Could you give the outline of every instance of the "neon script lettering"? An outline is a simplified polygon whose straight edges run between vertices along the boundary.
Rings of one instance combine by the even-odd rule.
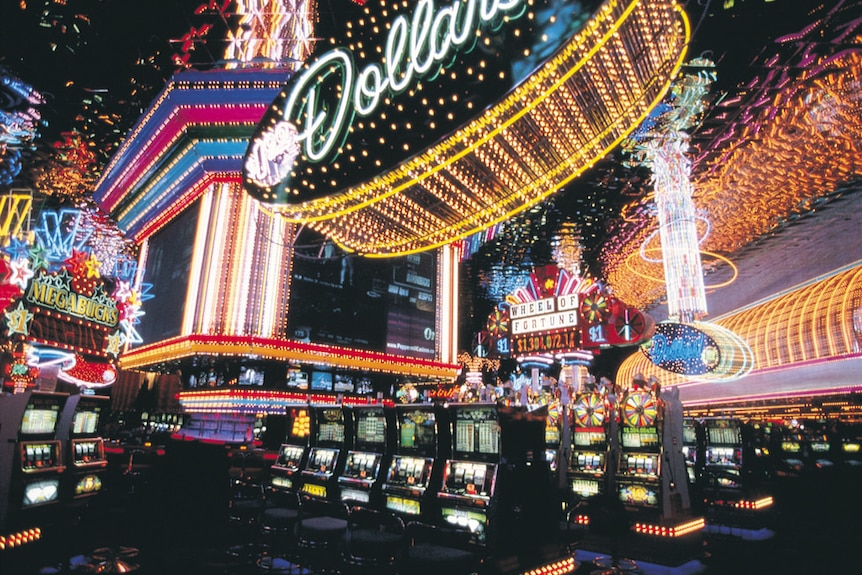
[[[528,0],[452,0],[451,4],[437,9],[433,0],[419,0],[410,21],[405,15],[393,18],[384,46],[382,62],[370,63],[358,72],[351,50],[341,47],[335,48],[321,56],[294,79],[293,86],[282,111],[282,120],[296,127],[295,139],[279,148],[299,150],[309,162],[318,163],[327,159],[342,145],[356,116],[366,117],[372,114],[387,97],[401,94],[421,79],[432,78],[442,69],[451,66],[458,51],[466,53],[473,49],[480,29],[497,30],[506,22],[520,17],[525,13]],[[272,156],[262,151],[248,155],[246,169],[251,178],[263,185],[268,186],[280,179],[274,172]],[[332,84],[339,98],[335,103],[327,102],[323,94],[323,87]]]

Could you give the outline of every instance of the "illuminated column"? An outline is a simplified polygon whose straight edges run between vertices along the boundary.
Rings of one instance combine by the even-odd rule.
[[[691,161],[686,155],[689,137],[685,132],[673,131],[662,138],[658,138],[650,143],[655,192],[655,200],[660,228],[660,235],[667,294],[669,316],[684,322],[690,322],[707,315],[707,309],[698,236],[695,221],[695,210],[692,198],[692,186],[690,181]]]

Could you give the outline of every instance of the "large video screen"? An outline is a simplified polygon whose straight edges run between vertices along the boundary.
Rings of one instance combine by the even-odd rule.
[[[297,249],[294,256],[286,337],[295,340],[382,352],[408,357],[434,358],[436,354],[436,314],[437,258],[435,251],[394,258],[368,258],[345,252],[330,243],[324,243],[322,248]]]
[[[191,207],[150,238],[144,278],[144,282],[152,285],[150,292],[153,297],[145,303],[146,316],[137,329],[144,343],[151,343],[180,335],[190,272],[190,265],[195,242],[194,234],[197,227],[198,210],[195,202]]]
[[[25,409],[20,426],[19,432],[24,435],[38,435],[51,434],[55,433],[61,405],[59,401],[33,396]]]

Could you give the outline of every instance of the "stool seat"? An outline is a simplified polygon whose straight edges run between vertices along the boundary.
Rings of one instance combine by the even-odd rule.
[[[411,561],[428,566],[433,565],[435,569],[454,569],[457,571],[464,567],[472,567],[478,560],[477,556],[473,553],[469,551],[432,543],[424,543],[420,542],[413,545],[408,551],[408,555]]]
[[[309,541],[322,541],[333,542],[338,540],[346,533],[348,523],[346,519],[326,516],[303,518],[301,525],[302,528],[303,538]]]
[[[285,528],[296,524],[299,518],[299,510],[279,507],[270,507],[263,510],[261,514],[261,523],[271,528]]]

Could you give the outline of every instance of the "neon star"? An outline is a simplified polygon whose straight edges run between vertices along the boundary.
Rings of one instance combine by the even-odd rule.
[[[25,289],[30,279],[35,275],[33,270],[31,269],[29,260],[25,258],[21,258],[11,262],[9,266],[10,270],[9,283],[16,285],[23,290]]]
[[[110,354],[114,356],[118,356],[120,352],[120,348],[123,342],[124,338],[123,334],[119,330],[113,334],[108,336],[107,339],[106,353]]]
[[[68,270],[74,275],[83,275],[87,270],[86,262],[87,260],[87,253],[79,250],[73,249],[71,255],[64,262]]]
[[[9,241],[9,245],[3,248],[2,251],[9,255],[11,259],[15,260],[29,257],[29,252],[30,246],[26,241],[16,237],[12,237]]]
[[[114,299],[119,301],[123,301],[127,299],[131,296],[131,285],[129,281],[118,280],[113,295]]]
[[[47,252],[42,246],[37,244],[31,247],[29,251],[29,255],[32,265],[33,272],[43,268],[47,270],[49,267],[49,263],[47,259]]]
[[[23,307],[23,302],[19,301],[18,306],[14,311],[9,312],[5,312],[5,316],[10,335],[19,333],[25,336],[29,334],[29,323],[34,316],[30,311]]]
[[[103,263],[98,260],[95,256],[91,254],[84,262],[86,269],[86,278],[101,278],[100,269]]]

